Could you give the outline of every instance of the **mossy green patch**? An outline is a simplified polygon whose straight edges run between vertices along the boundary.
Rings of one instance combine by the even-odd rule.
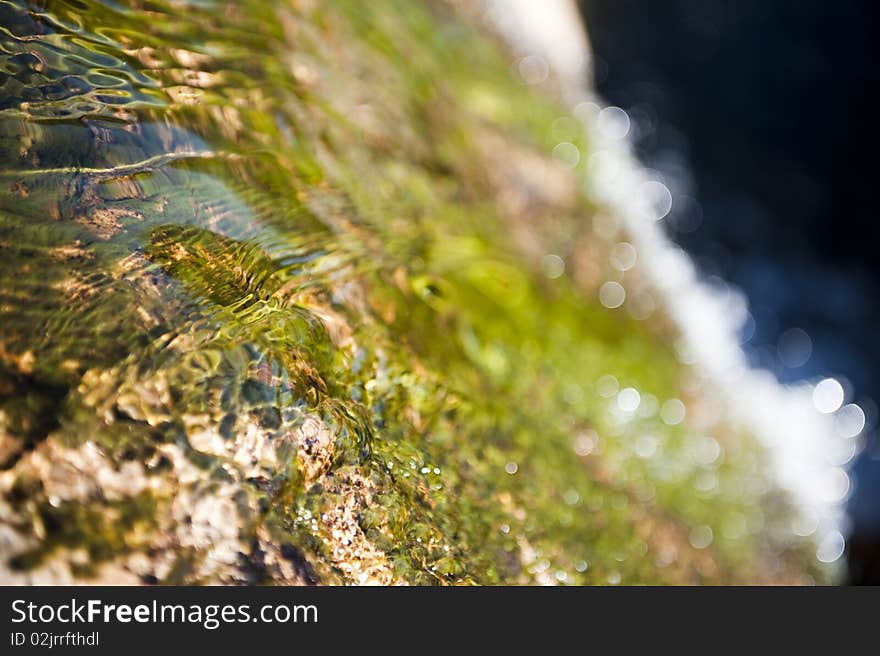
[[[712,393],[675,355],[675,333],[661,309],[645,321],[601,306],[595,288],[610,246],[591,230],[600,206],[580,190],[577,175],[549,155],[570,117],[559,104],[517,80],[510,56],[470,16],[442,2],[344,2],[329,3],[142,3],[52,2],[39,15],[13,7],[12,34],[35,34],[29,42],[6,35],[8,53],[36,48],[47,62],[43,71],[3,70],[31,91],[0,114],[0,317],[0,437],[26,438],[28,450],[57,440],[73,451],[94,442],[111,464],[134,461],[173,490],[198,489],[187,467],[243,491],[236,532],[253,551],[235,543],[228,567],[244,559],[255,581],[274,580],[268,538],[299,576],[324,582],[497,583],[644,583],[802,581],[819,575],[805,541],[790,534],[786,501],[769,487],[762,451],[723,409],[696,423],[690,411],[714,407]],[[140,547],[130,536],[155,529],[168,507],[139,496],[124,502],[40,506],[39,521],[53,525],[38,550],[16,555],[16,567],[36,567],[55,546],[82,547],[98,562]],[[649,406],[682,398],[689,411],[684,422],[665,421]],[[93,62],[80,84],[55,90],[67,62]],[[626,386],[639,391],[642,412],[622,410],[615,393]],[[204,580],[186,562],[155,580]],[[541,263],[546,254],[562,260],[566,274],[548,277]],[[591,144],[575,130],[564,135],[587,158]],[[168,445],[184,453],[187,464],[169,465]]]

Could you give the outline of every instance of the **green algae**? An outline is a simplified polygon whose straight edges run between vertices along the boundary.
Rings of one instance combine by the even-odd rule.
[[[85,578],[94,574],[95,569],[100,563],[139,548],[137,537],[155,527],[158,508],[155,500],[148,492],[123,501],[92,506],[86,506],[73,501],[57,503],[43,503],[33,511],[32,524],[21,529],[31,532],[44,532],[47,537],[39,546],[14,556],[9,563],[13,569],[28,570],[36,567],[58,548],[84,549],[86,558],[74,563],[74,573]],[[26,484],[14,489],[14,494],[34,494],[24,488]]]
[[[722,412],[707,425],[666,424],[655,414],[621,419],[596,383],[606,375],[659,400],[683,398],[691,409],[710,391],[688,392],[697,376],[674,357],[675,333],[660,311],[644,322],[600,306],[581,250],[598,257],[609,248],[590,229],[601,208],[580,192],[574,175],[550,157],[564,108],[516,79],[511,57],[467,15],[443,3],[388,1],[372,3],[127,3],[1,3],[10,27],[4,34],[4,90],[22,99],[0,113],[0,317],[0,435],[20,445],[8,471],[22,481],[29,453],[52,441],[72,450],[96,443],[112,469],[132,460],[159,479],[184,466],[163,456],[172,444],[206,481],[237,486],[244,496],[235,518],[244,572],[220,581],[267,582],[279,580],[264,563],[265,540],[289,554],[306,582],[362,583],[351,560],[380,561],[385,583],[643,583],[805,581],[821,576],[805,541],[790,534],[786,501],[764,484],[766,469],[759,446]],[[11,556],[17,569],[36,568],[60,548],[84,548],[96,564],[151,544],[143,532],[167,530],[166,503],[131,501],[51,505],[36,485],[28,494],[45,520],[36,546]],[[227,446],[202,447],[205,433],[230,446],[252,433],[276,447],[274,463],[243,466]],[[167,572],[142,575],[144,581],[203,582],[194,565],[205,555],[189,551]],[[301,432],[313,416],[333,434],[333,445],[310,456]],[[543,253],[555,253],[566,262],[566,275],[549,279],[540,268]],[[634,446],[647,435],[654,451],[646,458]],[[589,154],[585,138],[573,132],[567,139]],[[336,535],[353,533],[356,555]],[[561,193],[541,192],[548,178]],[[711,545],[691,538],[709,532]]]

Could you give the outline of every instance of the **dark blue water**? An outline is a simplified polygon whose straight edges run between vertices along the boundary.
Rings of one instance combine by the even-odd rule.
[[[880,399],[880,339],[880,258],[878,254],[878,140],[876,98],[880,84],[875,45],[878,5],[870,1],[698,0],[581,0],[595,52],[597,85],[607,101],[628,111],[633,121],[632,139],[643,162],[670,179],[678,200],[667,221],[672,237],[692,253],[706,276],[717,275],[743,289],[749,297],[752,319],[743,334],[745,347],[754,364],[773,370],[782,382],[833,374],[844,382],[851,400],[861,404],[868,416],[867,446],[852,468],[854,491],[848,509],[853,524],[849,550],[851,581],[880,583],[880,445],[876,399]]]

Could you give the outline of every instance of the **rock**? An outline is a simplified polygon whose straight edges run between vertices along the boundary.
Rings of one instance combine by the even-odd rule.
[[[606,264],[614,246],[607,207],[584,191],[571,169],[573,147],[585,167],[592,147],[581,132],[566,132],[568,160],[552,156],[562,128],[578,124],[553,97],[553,76],[536,89],[518,80],[511,56],[467,3],[390,0],[374,3],[265,3],[247,1],[154,12],[57,8],[38,15],[9,7],[3,61],[5,103],[0,128],[0,575],[3,583],[488,584],[811,582],[833,575],[814,559],[811,542],[792,533],[792,503],[769,482],[763,448],[693,369],[673,357],[677,333],[662,307],[637,318],[600,304],[597,288],[609,276],[649,295],[652,286],[636,266],[621,272]],[[663,402],[688,410],[674,422],[661,418]],[[210,49],[197,36],[206,24],[215,25]],[[76,38],[62,39],[72,25],[81,25]]]

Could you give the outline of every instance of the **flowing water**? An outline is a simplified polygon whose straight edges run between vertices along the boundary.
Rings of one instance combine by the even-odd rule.
[[[3,579],[9,581],[534,583],[825,580],[837,547],[812,539],[820,525],[804,527],[751,425],[699,369],[681,363],[675,314],[650,268],[618,266],[629,226],[607,232],[615,203],[580,185],[588,153],[600,143],[563,104],[538,95],[540,60],[511,60],[498,43],[445,3],[69,2],[0,2],[0,406]],[[630,236],[651,263],[650,239]]]

